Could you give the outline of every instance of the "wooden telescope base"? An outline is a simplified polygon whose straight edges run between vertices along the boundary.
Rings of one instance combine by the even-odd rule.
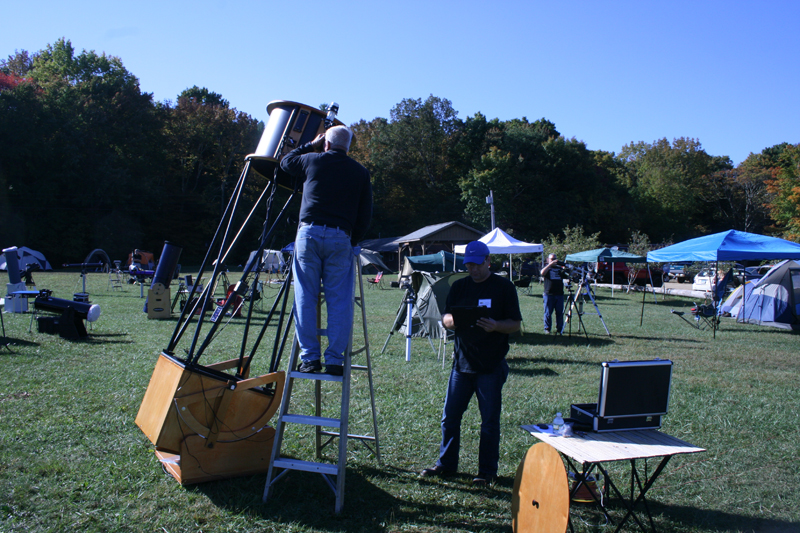
[[[196,435],[187,437],[182,443],[180,454],[157,448],[155,453],[165,471],[171,475],[182,485],[189,485],[240,476],[259,474],[267,474],[275,431],[273,427],[266,427],[258,434],[245,440],[229,443],[220,443],[212,448],[205,447],[206,439]]]
[[[268,471],[275,430],[267,424],[280,404],[285,378],[284,372],[276,372],[253,378],[240,379],[225,372],[236,367],[238,360],[234,359],[207,366],[189,365],[163,352],[159,357],[135,422],[156,447],[156,454],[165,470],[183,485],[258,473],[264,473]]]

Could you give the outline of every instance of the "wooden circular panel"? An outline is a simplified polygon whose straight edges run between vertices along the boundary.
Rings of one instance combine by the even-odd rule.
[[[566,470],[559,454],[554,448],[545,443],[537,443],[529,449],[517,469],[512,496],[512,525],[514,533],[541,532],[565,532],[568,524],[569,504],[569,489]]]

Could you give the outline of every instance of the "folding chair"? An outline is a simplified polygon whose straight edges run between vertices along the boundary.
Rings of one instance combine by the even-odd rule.
[[[531,280],[531,276],[525,276],[513,282],[515,286],[518,290],[518,292],[530,295],[532,293]]]
[[[701,305],[695,304],[695,306],[690,310],[695,322],[692,322],[685,317],[686,312],[680,312],[673,309],[669,312],[678,316],[688,324],[697,329],[704,330],[710,328],[716,331],[719,327],[721,311],[721,306],[728,285],[733,276],[733,269],[730,269],[720,281],[715,286],[712,291],[712,302],[706,301]]]
[[[368,288],[372,288],[376,286],[380,287],[382,289],[384,288],[382,279],[383,277],[383,271],[379,271],[376,277],[367,279],[368,284],[369,282]]]

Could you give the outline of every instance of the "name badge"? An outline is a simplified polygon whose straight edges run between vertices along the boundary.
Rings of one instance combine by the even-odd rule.
[[[490,308],[492,307],[491,303],[491,299],[480,299],[478,302],[478,307],[483,307]]]

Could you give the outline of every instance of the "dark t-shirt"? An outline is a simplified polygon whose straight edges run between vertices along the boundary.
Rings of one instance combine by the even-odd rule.
[[[564,287],[561,274],[561,269],[556,267],[552,267],[543,275],[544,287],[543,293],[547,295],[564,295]]]
[[[337,227],[351,234],[351,240],[353,245],[363,238],[368,228],[372,214],[372,192],[369,172],[360,164],[351,158],[342,150],[334,149],[320,153],[314,152],[312,143],[307,143],[288,153],[281,161],[281,168],[292,176],[305,177],[299,218],[301,222]]]
[[[495,320],[522,320],[516,289],[511,282],[499,276],[492,274],[484,282],[476,283],[469,276],[454,282],[447,298],[445,313],[451,313],[454,306],[477,306],[481,305],[489,307],[489,317]],[[465,326],[456,324],[455,335],[455,369],[461,372],[482,374],[491,372],[501,363],[509,349],[508,334],[496,332],[487,332],[476,326]]]

